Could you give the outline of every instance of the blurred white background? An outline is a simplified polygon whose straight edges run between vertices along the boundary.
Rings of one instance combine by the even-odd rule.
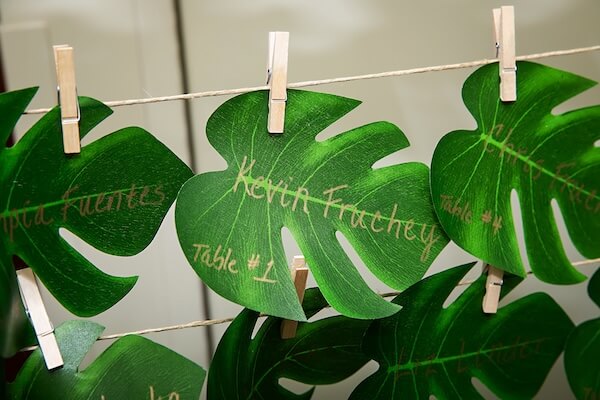
[[[106,0],[98,3],[72,0],[0,0],[0,40],[5,78],[9,90],[40,85],[40,90],[31,107],[48,107],[56,104],[54,68],[51,45],[67,43],[74,46],[78,92],[104,101],[264,85],[268,31],[290,31],[289,82],[294,82],[461,62],[494,57],[492,7],[515,4],[517,55],[600,44],[600,3],[596,0],[515,0],[511,3],[468,0],[377,1],[343,0],[318,1],[234,0],[208,1],[176,0]],[[178,244],[171,209],[155,241],[142,254],[127,259],[99,253],[69,233],[62,233],[107,274],[141,276],[132,292],[112,309],[92,319],[106,326],[106,333],[116,333],[210,318],[232,317],[242,309],[208,290],[203,297],[200,281],[184,258]],[[473,68],[315,87],[311,89],[360,99],[364,104],[329,130],[330,134],[381,119],[397,124],[410,139],[411,147],[385,159],[386,164],[417,160],[429,164],[436,142],[448,131],[475,127],[459,96],[462,84]],[[124,126],[137,125],[149,130],[199,173],[225,168],[224,161],[207,142],[204,130],[207,117],[227,98],[217,97],[190,101],[191,125],[186,122],[184,102],[174,102],[116,108],[114,115],[97,127],[86,142]],[[228,325],[220,325],[212,329],[198,328],[148,335],[152,339],[184,355],[208,369],[212,350],[207,336],[211,332],[214,347]],[[586,284],[564,287],[545,285],[530,276],[505,302],[538,290],[550,292],[576,323],[598,316],[598,310],[586,296]],[[600,81],[600,51],[539,61]],[[560,358],[537,399],[572,399]],[[345,399],[357,383],[377,367],[373,362],[344,383],[317,389],[315,399]],[[473,260],[468,254],[451,243],[438,257],[428,274]],[[559,111],[600,103],[600,87],[595,87],[560,107]],[[54,325],[73,317],[45,293]],[[388,290],[359,265],[373,290]],[[290,258],[299,252],[289,234],[285,245]],[[22,117],[17,133],[22,134],[36,117]],[[582,259],[563,234],[569,256],[575,261]],[[109,343],[98,343],[87,360],[95,358]],[[589,276],[597,267],[588,266],[580,269]],[[488,399],[494,397],[486,388],[481,389]],[[178,43],[178,28],[184,41]]]

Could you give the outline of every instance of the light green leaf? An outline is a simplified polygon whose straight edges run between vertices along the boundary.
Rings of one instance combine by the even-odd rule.
[[[587,400],[600,398],[600,317],[583,323],[576,328],[569,337],[565,350],[564,360],[568,381],[577,399]],[[590,280],[588,288],[589,297],[600,307],[600,270],[598,270]]]
[[[286,378],[312,385],[322,385],[336,383],[352,375],[368,361],[361,349],[362,338],[371,321],[351,319],[341,316],[327,318],[310,323],[299,323],[296,335],[293,339],[281,339],[280,334],[281,319],[269,316],[252,339],[252,333],[260,315],[256,312],[246,309],[234,320],[219,343],[209,371],[207,391],[209,400],[250,399],[310,399],[315,388],[301,394],[294,394],[279,384],[280,378]],[[304,305],[307,315],[311,316],[327,305],[317,288],[306,290]]]
[[[572,267],[564,251],[550,201],[555,199],[563,216],[570,238],[581,254],[589,258],[600,257],[598,242],[600,233],[600,149],[594,143],[600,139],[600,105],[571,111],[558,115],[552,114],[553,109],[565,101],[593,86],[595,82],[569,73],[534,63],[522,62],[518,64],[518,100],[512,103],[502,103],[498,96],[498,64],[481,67],[467,79],[463,88],[463,101],[477,122],[476,130],[450,132],[438,143],[433,156],[431,171],[432,197],[440,222],[452,240],[476,257],[511,273],[524,277],[525,271],[519,250],[512,213],[511,191],[515,190],[519,198],[527,254],[532,270],[540,280],[552,283],[574,283],[584,280],[585,276]]]
[[[77,400],[164,399],[198,399],[206,373],[201,367],[167,348],[139,336],[125,336],[114,343],[84,370],[79,370],[79,365],[104,328],[92,322],[80,321],[69,321],[56,328],[56,337],[65,363],[63,367],[48,372],[39,348],[29,357],[19,373],[14,383],[9,385],[10,400],[55,400],[62,399]]]
[[[374,322],[365,335],[363,347],[366,354],[379,363],[379,369],[359,385],[351,395],[350,399],[427,399],[432,395],[439,399],[463,399],[482,398],[473,385],[472,378],[477,378],[500,399],[530,399],[537,393],[550,369],[562,351],[565,341],[573,326],[565,312],[546,294],[536,293],[520,299],[499,309],[496,315],[484,314],[481,309],[485,288],[485,275],[476,281],[450,305],[444,309],[443,304],[452,291],[473,264],[458,267],[436,274],[416,284],[393,300],[404,308],[396,315]],[[513,275],[504,280],[502,295],[506,295],[521,280]]]
[[[287,226],[300,247],[322,292],[332,306],[344,315],[359,318],[375,318],[389,315],[399,309],[371,291],[339,243],[336,232],[344,235],[373,274],[390,286],[402,290],[420,279],[447,241],[437,222],[430,200],[427,166],[419,163],[408,163],[376,169],[371,168],[377,160],[408,145],[408,140],[398,128],[387,122],[372,123],[322,141],[314,140],[319,133],[359,105],[358,101],[326,94],[288,90],[284,134],[271,136],[267,131],[268,92],[256,92],[238,96],[221,105],[207,122],[208,140],[226,160],[229,166],[225,171],[205,173],[190,179],[181,190],[176,205],[176,222],[179,239],[187,259],[203,281],[219,294],[246,307],[272,315],[299,320],[305,319],[291,279],[282,243],[282,228]]]
[[[11,257],[18,256],[33,269],[49,291],[70,311],[79,316],[91,316],[106,310],[126,295],[138,277],[114,277],[100,271],[67,243],[58,232],[63,227],[103,252],[123,256],[138,254],[150,243],[182,184],[191,174],[190,169],[162,144],[141,128],[131,127],[112,133],[82,148],[79,155],[67,156],[63,153],[60,114],[58,107],[44,115],[13,148],[6,148],[4,144],[19,117],[38,89],[32,88],[0,95],[0,112],[3,116],[0,124],[0,165],[0,245],[0,350],[3,355],[8,356],[25,343],[14,343],[23,339],[24,320]],[[107,106],[93,99],[83,97],[79,99],[81,109],[80,132],[82,137],[113,112]]]

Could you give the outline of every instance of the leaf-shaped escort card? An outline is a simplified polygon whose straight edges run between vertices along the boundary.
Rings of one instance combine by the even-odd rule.
[[[257,312],[246,309],[232,322],[219,344],[209,370],[207,393],[209,400],[250,399],[310,399],[315,388],[301,394],[295,394],[279,384],[280,378],[286,378],[312,385],[333,384],[349,377],[369,361],[361,350],[362,338],[371,321],[351,319],[341,316],[327,318],[308,323],[299,323],[296,335],[293,339],[281,339],[280,334],[281,319],[269,316],[252,339],[253,331],[259,317]],[[306,290],[303,304],[308,318],[327,305],[317,288]]]
[[[64,367],[48,372],[39,348],[27,360],[13,383],[9,384],[9,399],[14,400],[57,400],[61,399],[78,400],[119,400],[138,399],[159,400],[198,399],[202,388],[206,373],[202,368],[184,357],[161,345],[139,336],[126,336],[116,341],[83,371],[78,367],[104,328],[96,323],[84,321],[67,321],[56,329],[56,337],[65,363]]]
[[[583,400],[600,399],[600,317],[580,324],[570,335],[566,345],[564,358],[567,377],[571,387],[577,398]],[[590,280],[588,288],[589,297],[600,307],[600,270],[598,270]]]
[[[530,265],[537,277],[546,282],[567,284],[582,281],[586,277],[572,267],[564,251],[551,204],[553,198],[560,209],[571,239],[580,253],[589,258],[600,257],[598,242],[600,233],[600,149],[594,143],[600,139],[600,105],[553,115],[552,110],[565,101],[593,86],[594,82],[573,74],[534,63],[522,62],[518,64],[518,100],[509,104],[499,100],[498,65],[494,64],[480,68],[467,79],[463,88],[463,101],[477,122],[476,130],[451,132],[441,139],[434,152],[431,169],[432,198],[441,224],[452,240],[472,254],[499,268],[524,277],[525,271],[519,250],[512,213],[511,191],[515,190],[518,196],[523,223],[525,244]]]
[[[482,398],[473,385],[472,378],[477,378],[500,398],[529,399],[538,391],[562,350],[573,324],[563,310],[547,294],[535,293],[502,307],[495,316],[481,312],[481,303],[485,290],[485,277],[481,277],[444,310],[443,304],[452,291],[473,264],[458,267],[436,274],[418,283],[392,300],[404,308],[396,315],[373,322],[365,336],[363,348],[366,354],[379,363],[379,369],[359,385],[352,394],[351,399],[428,399],[432,395],[438,398]],[[521,280],[513,275],[504,280],[502,295],[506,295]]]
[[[359,101],[321,93],[288,90],[284,132],[281,136],[267,133],[268,92],[255,92],[238,96],[220,106],[207,122],[208,140],[229,163],[226,171],[205,173],[190,179],[182,188],[176,203],[176,224],[180,242],[189,262],[205,283],[222,296],[254,310],[290,319],[305,320],[292,282],[282,242],[282,227],[288,227],[297,242],[321,290],[329,303],[342,314],[358,318],[375,318],[390,315],[399,309],[371,291],[340,244],[336,232],[344,235],[373,274],[390,286],[401,290],[419,280],[448,240],[438,225],[431,203],[428,182],[428,167],[419,163],[408,163],[373,169],[373,164],[384,156],[408,146],[408,140],[396,126],[386,122],[371,123],[322,141],[315,140],[316,135],[359,105]]]
[[[58,232],[61,227],[66,228],[91,245],[104,252],[122,256],[138,254],[150,243],[183,182],[191,176],[189,168],[151,134],[140,128],[129,127],[110,134],[82,148],[80,155],[66,156],[63,151],[60,113],[57,107],[44,116],[10,149],[5,144],[16,122],[38,89],[32,88],[0,95],[0,144],[0,227],[3,231],[0,241],[0,342],[4,356],[15,350],[14,338],[19,327],[18,319],[22,314],[14,270],[11,258],[15,254],[30,266],[48,289],[68,310],[79,316],[91,316],[106,310],[126,295],[136,282],[136,277],[114,277],[100,271],[64,240]],[[113,111],[97,100],[81,97],[80,133],[82,138]]]

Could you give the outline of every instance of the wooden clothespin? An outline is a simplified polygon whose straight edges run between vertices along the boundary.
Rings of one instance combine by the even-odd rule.
[[[294,256],[292,267],[292,277],[300,303],[302,304],[306,287],[308,273],[308,269],[305,265],[305,258],[302,256]],[[292,320],[284,320],[281,324],[281,339],[289,339],[295,337],[298,324],[298,321]]]
[[[499,62],[500,92],[500,98],[503,102],[516,101],[517,97],[516,74],[515,26],[514,6],[503,6],[500,8],[493,9],[494,27],[497,55]]]
[[[67,45],[53,46],[54,52],[56,71],[58,96],[61,114],[61,121],[63,136],[63,145],[65,154],[75,154],[80,153],[80,138],[79,129],[80,111],[77,94],[73,52],[73,48]]]
[[[46,366],[50,370],[60,367],[64,365],[63,359],[54,334],[54,329],[51,323],[45,308],[35,276],[30,267],[16,271],[21,297],[26,311],[35,331],[42,354],[45,360]]]
[[[497,311],[503,280],[504,271],[485,263],[484,268],[484,274],[487,269],[487,276],[485,288],[487,293],[484,295],[482,307],[484,313],[491,314],[495,314]]]
[[[288,60],[289,32],[269,32],[269,39],[268,63],[267,72],[267,83],[270,87],[269,96],[269,103],[268,124],[267,128],[269,133],[283,133],[284,129],[285,111],[287,96],[287,78]]]

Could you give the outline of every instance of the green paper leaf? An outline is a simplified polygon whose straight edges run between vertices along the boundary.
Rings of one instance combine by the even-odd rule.
[[[599,308],[600,306],[600,270],[597,270],[594,274],[590,280],[588,284],[588,294],[590,298]]]
[[[257,312],[245,309],[232,323],[220,341],[210,368],[207,387],[208,400],[221,399],[311,399],[314,388],[302,394],[294,394],[279,384],[279,378],[287,378],[311,385],[322,385],[336,383],[350,376],[363,366],[368,360],[361,352],[361,340],[371,321],[351,319],[341,316],[327,318],[310,323],[299,323],[296,335],[293,339],[281,339],[280,334],[281,319],[269,316],[252,339],[252,333],[259,316]],[[317,288],[306,290],[304,304],[307,315],[311,316],[327,305]]]
[[[587,321],[576,327],[576,328],[569,337],[565,350],[564,360],[567,377],[572,390],[578,399],[583,399],[587,400],[600,398],[600,318]],[[600,307],[600,270],[598,270],[589,281],[588,292],[591,299]]]
[[[408,140],[398,128],[388,122],[376,122],[357,128],[323,141],[314,140],[319,133],[359,105],[359,101],[320,93],[288,90],[284,134],[271,136],[267,131],[268,92],[256,92],[238,96],[222,104],[207,122],[208,140],[227,161],[228,170],[200,174],[185,183],[178,197],[176,207],[176,224],[180,243],[189,262],[205,283],[222,296],[254,310],[289,319],[305,320],[292,282],[282,242],[282,228],[287,227],[300,247],[322,292],[332,306],[344,315],[359,318],[373,318],[392,315],[398,308],[371,291],[339,243],[336,232],[344,235],[373,274],[390,286],[402,290],[420,279],[447,241],[437,222],[430,198],[427,167],[419,163],[408,163],[375,169],[371,166],[384,156],[408,146]]]
[[[523,278],[525,271],[519,250],[512,214],[511,191],[516,190],[520,204],[527,255],[533,272],[541,280],[552,283],[574,283],[584,280],[585,276],[572,267],[564,251],[550,200],[555,199],[562,213],[570,238],[580,253],[589,258],[600,257],[598,239],[600,232],[600,149],[593,144],[600,139],[600,105],[553,115],[552,110],[565,101],[593,86],[595,82],[569,73],[534,63],[520,62],[518,66],[518,100],[512,103],[502,103],[499,99],[497,63],[479,69],[466,80],[463,89],[463,100],[478,124],[474,131],[454,131],[442,138],[435,150],[431,166],[432,196],[436,211],[443,227],[453,241],[478,258]]]
[[[191,361],[165,347],[139,336],[126,336],[116,341],[83,371],[79,371],[79,365],[104,328],[96,323],[83,321],[68,321],[56,329],[56,337],[65,363],[64,367],[48,372],[39,348],[29,357],[19,373],[14,383],[9,385],[10,399],[14,400],[35,399],[52,400],[56,399],[83,400],[91,399],[104,400],[131,399],[198,399],[206,373],[203,369]]]
[[[538,391],[551,367],[562,351],[566,338],[574,325],[565,313],[547,294],[536,293],[520,299],[499,309],[496,315],[484,314],[481,309],[485,288],[485,275],[477,280],[450,305],[444,309],[442,305],[472,264],[444,271],[421,281],[395,298],[394,302],[403,306],[402,310],[394,316],[373,322],[365,336],[363,350],[381,365],[378,370],[359,385],[351,395],[351,399],[429,398],[430,394],[438,398],[483,398],[473,386],[472,377],[477,378],[500,398],[529,399]],[[502,295],[506,295],[520,280],[513,275],[504,280]]]
[[[80,155],[66,156],[63,151],[59,108],[54,108],[37,122],[13,148],[0,147],[0,228],[3,232],[0,242],[0,344],[3,355],[9,355],[19,347],[14,342],[23,328],[23,316],[11,256],[16,255],[29,265],[51,293],[70,311],[79,316],[92,316],[106,310],[126,295],[138,277],[113,277],[99,270],[60,237],[59,228],[66,228],[95,248],[114,255],[125,256],[137,254],[150,243],[183,182],[191,176],[191,171],[170,150],[141,128],[129,127],[110,134],[83,147]],[[33,88],[0,94],[0,139],[6,138],[37,89]],[[82,137],[113,112],[107,106],[93,99],[83,97],[79,99],[81,109],[80,132]]]

